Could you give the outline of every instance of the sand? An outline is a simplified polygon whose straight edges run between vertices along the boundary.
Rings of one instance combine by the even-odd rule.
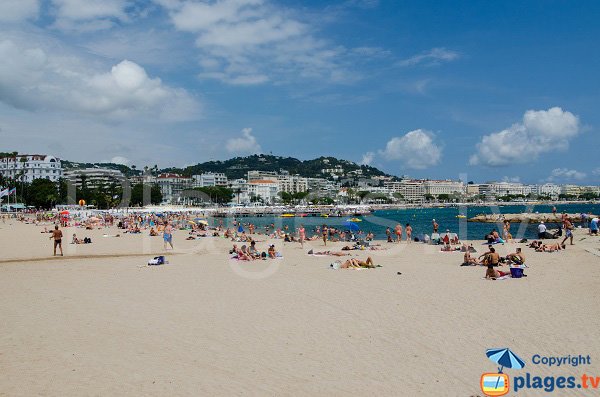
[[[425,244],[384,244],[386,251],[352,252],[361,258],[371,255],[382,268],[366,270],[331,270],[327,267],[336,258],[307,256],[309,248],[321,249],[322,242],[310,242],[303,251],[298,244],[273,241],[285,259],[246,263],[228,260],[231,242],[219,237],[185,242],[186,231],[174,232],[175,251],[166,253],[169,265],[146,267],[147,259],[162,251],[162,238],[131,234],[118,238],[102,238],[102,233],[117,234],[117,229],[99,230],[64,229],[65,235],[92,236],[93,245],[65,245],[65,258],[51,259],[51,242],[39,227],[13,222],[0,224],[3,258],[0,268],[0,396],[115,396],[119,395],[176,396],[204,395],[397,396],[480,396],[479,379],[483,372],[495,372],[496,366],[484,356],[487,348],[508,346],[527,362],[527,370],[540,376],[593,374],[600,377],[599,315],[600,239],[577,232],[574,246],[561,253],[536,253],[526,248],[528,278],[486,282],[482,267],[460,267],[462,253],[443,253]],[[593,365],[555,369],[530,364],[535,353],[545,355],[590,354]],[[497,245],[502,256],[523,244]],[[521,395],[545,395],[542,391],[525,390]],[[520,371],[506,370],[512,376]],[[487,247],[476,243],[479,251]],[[266,249],[266,240],[258,245]]]

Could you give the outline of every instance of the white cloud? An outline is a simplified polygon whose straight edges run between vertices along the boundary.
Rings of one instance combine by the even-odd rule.
[[[593,175],[600,176],[600,166],[599,168],[595,168],[592,172]]]
[[[226,148],[229,153],[241,155],[242,154],[254,154],[259,153],[262,151],[261,147],[258,143],[255,136],[252,135],[252,128],[244,128],[242,131],[242,137],[232,138],[226,141]]]
[[[0,41],[0,81],[0,101],[18,108],[33,110],[59,110],[115,118],[122,118],[142,115],[167,119],[189,119],[198,117],[199,105],[194,98],[184,90],[167,86],[158,78],[151,78],[141,66],[133,62],[124,60],[114,66],[107,72],[100,70],[89,62],[71,54],[60,54],[35,45],[27,45],[7,39]]]
[[[564,168],[557,168],[553,169],[550,175],[547,179],[548,182],[555,181],[567,181],[565,182],[576,180],[582,180],[586,178],[586,173],[575,170]]]
[[[52,10],[56,18],[55,23],[55,27],[65,30],[81,30],[86,31],[107,29],[113,26],[116,21],[128,21],[128,16],[126,10],[128,6],[132,5],[130,0],[51,0],[52,6]]]
[[[518,183],[521,182],[520,177],[518,176],[511,177],[507,176],[504,176],[502,179],[503,183],[504,182]]]
[[[419,129],[410,132],[400,137],[394,137],[387,142],[385,149],[379,152],[388,160],[400,160],[407,168],[418,169],[424,169],[439,164],[442,153],[442,148],[435,141],[435,135],[428,131]]]
[[[484,136],[477,145],[477,153],[471,156],[469,163],[473,165],[499,166],[528,163],[537,159],[540,155],[551,152],[565,150],[569,147],[569,141],[580,133],[580,129],[578,117],[567,111],[563,111],[560,107],[554,107],[547,110],[529,110],[524,114],[522,122],[514,124],[510,127],[499,132]]]
[[[37,18],[39,11],[39,0],[2,0],[0,3],[0,21],[5,22],[19,22],[28,19],[33,19]]]
[[[381,52],[383,50],[360,48],[355,52],[315,37],[316,28],[302,21],[289,10],[278,7],[263,0],[222,0],[211,2],[156,0],[154,1],[167,8],[172,22],[177,30],[194,34],[197,48],[199,52],[199,77],[205,79],[216,79],[227,83],[241,85],[254,85],[272,81],[286,81],[291,78],[314,79],[323,79],[333,82],[345,82],[354,81],[357,77],[356,73],[350,71],[353,61],[360,57],[367,58],[364,51]]]
[[[414,66],[420,64],[424,64],[428,66],[431,66],[439,64],[443,62],[450,62],[455,60],[460,57],[460,53],[444,48],[434,48],[430,50],[401,61],[397,63],[400,66]]]
[[[363,155],[360,164],[363,165],[370,165],[374,159],[375,154],[374,153],[370,151],[364,154]]]
[[[131,160],[125,157],[121,156],[114,156],[116,157],[112,157],[109,162],[112,163],[118,164],[127,165],[127,166],[131,164]]]

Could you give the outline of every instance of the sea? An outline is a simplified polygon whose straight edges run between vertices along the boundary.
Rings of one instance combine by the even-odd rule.
[[[467,219],[480,214],[541,213],[551,213],[554,205],[559,213],[566,212],[570,214],[590,213],[600,215],[600,204],[589,204],[523,205],[482,206],[417,208],[403,209],[377,210],[370,215],[356,217],[355,222],[363,233],[373,232],[377,241],[386,239],[386,227],[394,228],[399,222],[404,227],[409,222],[413,229],[413,237],[425,234],[431,235],[433,218],[439,225],[439,231],[444,232],[448,230],[459,235],[462,240],[483,240],[485,235],[495,228],[502,234],[502,224],[467,222]],[[255,225],[257,231],[263,231],[265,226],[270,225],[292,231],[303,225],[310,237],[312,231],[318,226],[325,225],[347,230],[350,217],[331,217],[327,218],[315,217],[296,217],[292,218],[272,217],[245,217],[237,218],[211,219],[216,226],[221,221],[227,226],[237,228],[239,224],[246,228],[250,223]],[[510,228],[514,239],[531,238],[537,238],[537,224],[513,223]],[[547,224],[548,229],[558,228],[559,224]],[[575,226],[587,226],[577,222]]]

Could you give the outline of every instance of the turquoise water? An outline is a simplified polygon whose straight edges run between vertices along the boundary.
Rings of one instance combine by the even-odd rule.
[[[397,223],[401,223],[404,227],[406,223],[410,223],[413,229],[413,237],[423,233],[432,234],[432,219],[436,219],[439,226],[439,231],[444,232],[447,228],[452,232],[458,233],[461,239],[480,240],[494,228],[501,230],[501,225],[486,223],[467,223],[465,219],[455,217],[461,213],[469,218],[481,214],[535,212],[550,213],[552,209],[551,205],[526,206],[522,205],[511,205],[499,207],[438,208],[430,208],[379,210],[368,216],[359,217],[363,221],[358,223],[362,231],[374,233],[376,239],[386,239],[385,233],[386,227],[393,228]],[[246,225],[251,223],[262,231],[265,225],[274,224],[276,228],[283,228],[287,226],[289,230],[293,230],[303,224],[308,231],[323,224],[343,228],[343,224],[348,218],[331,218],[309,217],[302,218],[260,217],[244,217],[236,220]],[[600,204],[565,204],[556,206],[558,212],[579,213],[583,212],[596,214],[600,214]],[[537,224],[526,225],[513,223],[511,227],[511,233],[514,238],[535,238],[537,234]],[[213,219],[212,224],[217,225],[221,221],[228,226],[233,226],[234,218]],[[558,225],[548,224],[550,229]]]

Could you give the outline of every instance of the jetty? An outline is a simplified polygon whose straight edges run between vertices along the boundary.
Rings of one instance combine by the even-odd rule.
[[[557,214],[549,213],[514,213],[512,214],[480,214],[468,219],[468,222],[493,223],[508,221],[512,223],[538,223],[542,222],[549,223],[562,223],[562,213],[555,213]],[[569,219],[573,222],[581,222],[581,214],[567,214]],[[591,219],[598,216],[596,215],[591,215]]]

